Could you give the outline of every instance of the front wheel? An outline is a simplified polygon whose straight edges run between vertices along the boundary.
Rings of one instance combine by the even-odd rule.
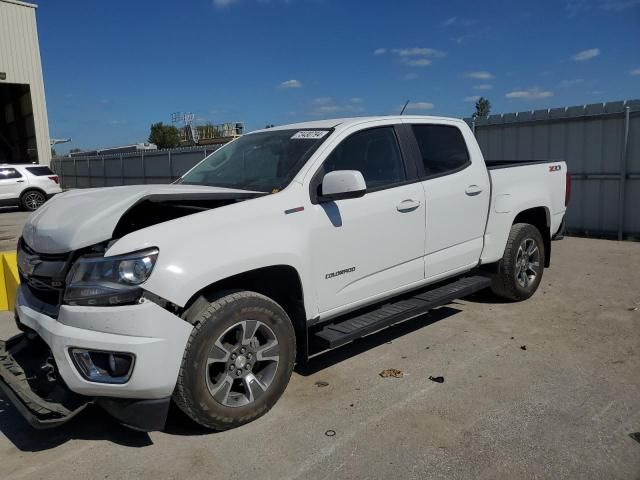
[[[274,301],[255,292],[239,291],[223,294],[210,302],[202,298],[195,302],[186,319],[195,325],[185,352],[174,396],[175,403],[194,421],[212,430],[224,430],[242,425],[258,418],[267,412],[276,402],[285,390],[293,370],[296,349],[293,325],[285,311]]]
[[[527,299],[533,295],[540,284],[544,268],[545,251],[542,235],[536,227],[530,224],[520,223],[513,225],[508,238],[503,257],[498,264],[497,273],[493,276],[491,288],[494,293],[509,300],[519,301]]]

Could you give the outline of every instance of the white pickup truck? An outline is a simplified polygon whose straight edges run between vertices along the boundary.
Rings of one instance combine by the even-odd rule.
[[[285,390],[296,363],[490,286],[498,296],[517,301],[533,295],[550,260],[552,239],[562,235],[569,188],[565,162],[486,163],[470,128],[461,120],[434,117],[400,116],[326,120],[278,127],[247,134],[211,154],[172,185],[144,185],[68,191],[55,197],[30,216],[17,249],[21,282],[16,300],[16,322],[23,333],[0,344],[0,387],[34,427],[56,426],[71,419],[89,403],[97,403],[123,424],[143,430],[163,429],[171,399],[198,424],[220,431],[255,420],[269,410]]]

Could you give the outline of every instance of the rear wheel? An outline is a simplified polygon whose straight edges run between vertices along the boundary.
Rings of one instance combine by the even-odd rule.
[[[185,352],[174,396],[175,403],[194,421],[208,428],[216,430],[223,430],[242,425],[260,417],[270,409],[283,393],[291,376],[295,359],[295,337],[292,324],[285,311],[274,301],[255,292],[239,291],[222,295],[210,302],[201,297],[187,313],[187,319],[195,325]]]
[[[25,210],[30,211],[35,211],[42,205],[46,202],[46,198],[45,194],[37,190],[27,190],[21,195],[20,200],[21,207]]]
[[[498,272],[494,275],[491,288],[494,293],[506,299],[517,301],[528,299],[534,294],[540,284],[544,268],[544,261],[545,257],[543,237],[535,226],[523,223],[513,224],[510,232],[504,254],[497,267]]]

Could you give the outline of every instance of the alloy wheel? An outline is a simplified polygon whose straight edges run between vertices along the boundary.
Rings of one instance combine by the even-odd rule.
[[[516,279],[521,287],[527,288],[535,282],[540,270],[540,250],[535,240],[531,238],[526,238],[521,243],[518,249],[516,260]]]
[[[24,203],[29,210],[35,210],[45,203],[45,199],[44,195],[39,192],[32,191],[26,194],[24,198]]]
[[[252,403],[267,391],[274,379],[280,359],[280,354],[278,341],[272,329],[264,323],[256,320],[244,320],[228,328],[216,341],[208,354],[206,372],[206,381],[209,392],[218,403],[228,407],[240,407]]]

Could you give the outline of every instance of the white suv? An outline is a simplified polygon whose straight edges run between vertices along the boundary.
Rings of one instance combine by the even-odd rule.
[[[38,208],[54,195],[62,191],[59,184],[59,177],[47,166],[32,164],[4,164],[0,166],[0,206],[9,205],[17,205],[28,211],[33,211]]]

